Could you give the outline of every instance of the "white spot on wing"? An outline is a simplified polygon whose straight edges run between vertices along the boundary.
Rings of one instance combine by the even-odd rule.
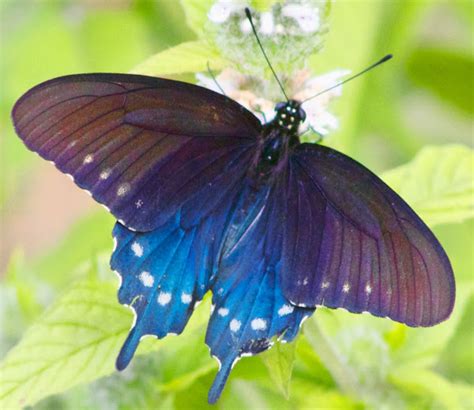
[[[117,244],[118,244],[116,237],[113,237],[113,251],[114,253],[117,248]]]
[[[100,174],[100,179],[105,180],[111,175],[111,169],[109,168],[107,168],[103,170]]]
[[[131,187],[129,183],[124,183],[120,185],[119,186],[117,190],[117,196],[123,196],[129,192]]]
[[[256,318],[251,321],[251,326],[253,330],[265,330],[267,326],[267,324],[265,320],[260,318]]]
[[[144,271],[140,273],[139,278],[142,284],[146,287],[152,287],[154,283],[154,279],[152,275],[148,272],[146,271]]]
[[[330,285],[330,283],[326,281],[325,281],[321,283],[321,288],[323,289],[327,289]]]
[[[181,296],[181,299],[182,303],[187,304],[191,303],[192,299],[192,296],[189,294],[183,292]]]
[[[141,208],[143,204],[143,201],[140,199],[136,201],[135,204],[137,209]]]
[[[163,306],[167,305],[171,300],[171,293],[165,292],[160,292],[157,299],[158,303]]]
[[[92,163],[94,159],[92,154],[89,154],[84,157],[83,164],[87,164]]]
[[[350,289],[350,285],[346,282],[347,283],[344,283],[342,290],[344,293],[348,293]]]
[[[365,291],[367,294],[371,294],[372,290],[372,288],[370,284],[368,282],[365,287]]]
[[[143,247],[136,241],[132,243],[131,248],[135,255],[135,256],[140,257],[143,255]]]
[[[290,305],[284,304],[278,311],[278,315],[280,316],[284,316],[289,314],[293,312],[294,311],[294,307]]]
[[[223,317],[227,316],[229,313],[229,309],[225,308],[219,308],[217,313],[219,313],[217,314]]]
[[[231,331],[233,332],[237,332],[239,330],[241,326],[241,322],[240,321],[236,319],[232,319],[229,325]]]

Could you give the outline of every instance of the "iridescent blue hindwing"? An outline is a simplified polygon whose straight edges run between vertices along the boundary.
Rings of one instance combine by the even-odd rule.
[[[184,229],[180,224],[181,213],[179,212],[161,227],[151,232],[141,233],[131,231],[117,222],[113,232],[116,247],[111,260],[111,266],[120,276],[122,281],[119,292],[119,303],[130,306],[134,311],[137,318],[117,360],[117,368],[124,369],[131,360],[141,338],[145,335],[153,335],[161,339],[170,333],[177,334],[182,332],[194,309],[196,302],[200,301],[209,288],[209,282],[222,229],[214,224],[219,222],[219,218],[208,218],[193,227]]]
[[[282,232],[275,222],[279,219],[281,200],[276,188],[265,186],[257,191],[252,186],[245,187],[230,216],[229,228],[224,239],[216,278],[211,285],[214,307],[207,331],[206,342],[211,350],[211,354],[219,360],[220,368],[209,394],[209,402],[214,403],[219,397],[229,374],[234,364],[240,357],[256,354],[271,347],[273,337],[280,337],[285,341],[290,341],[296,336],[303,319],[313,313],[314,309],[308,309],[292,306],[282,293],[279,271],[281,267],[280,261]]]

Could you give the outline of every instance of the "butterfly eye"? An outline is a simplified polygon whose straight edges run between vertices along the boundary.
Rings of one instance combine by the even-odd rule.
[[[298,109],[298,114],[302,122],[304,122],[306,118],[306,112],[301,108]]]
[[[279,111],[285,107],[287,103],[285,102],[281,102],[277,103],[275,107],[275,111]]]

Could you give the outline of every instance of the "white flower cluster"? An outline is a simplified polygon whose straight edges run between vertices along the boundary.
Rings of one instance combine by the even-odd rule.
[[[263,35],[270,35],[299,34],[301,35],[314,33],[320,30],[321,26],[320,12],[319,8],[314,5],[315,1],[304,0],[288,2],[256,15],[257,30]],[[249,22],[244,13],[245,4],[237,0],[218,0],[211,8],[208,14],[209,20],[217,24],[225,24],[234,14],[240,21],[239,25],[243,33],[247,34],[251,32],[251,27]],[[293,27],[287,24],[289,19],[294,23]]]
[[[323,75],[312,76],[309,70],[300,68],[307,66],[307,59],[322,47],[322,37],[327,30],[326,21],[331,0],[285,0],[275,2],[272,7],[262,11],[252,10],[252,17],[263,46],[285,87],[286,93],[295,100],[303,101],[338,83],[342,77],[348,74],[348,70],[336,70]],[[216,80],[226,95],[237,101],[258,116],[262,122],[269,122],[275,115],[274,107],[280,98],[280,93],[274,78],[269,76],[268,69],[254,39],[249,40],[252,30],[244,10],[249,4],[249,0],[216,0],[208,12],[208,17],[215,31],[209,31],[214,37],[217,47],[227,59],[235,63],[234,69],[226,69],[218,75]],[[338,120],[329,110],[330,102],[341,93],[342,88],[338,87],[304,103],[303,108],[307,114],[306,120],[299,131],[303,133],[310,128],[323,135],[338,127]],[[197,74],[199,85],[221,92],[214,79],[204,74]]]
[[[258,116],[262,122],[269,122],[275,115],[274,106],[279,102],[257,96],[251,89],[255,79],[231,69],[225,69],[215,78],[227,96],[237,101]],[[310,127],[319,134],[324,135],[338,127],[338,120],[329,110],[330,101],[341,95],[342,87],[337,87],[304,103],[302,107],[307,115],[307,119],[301,126],[300,133],[304,132]],[[349,74],[349,70],[335,70],[325,74],[312,77],[309,70],[302,70],[295,73],[293,77],[288,83],[287,95],[296,100],[302,101],[315,95],[319,92],[329,88],[340,82],[343,77]],[[197,74],[198,84],[218,92],[221,92],[214,79],[202,74]],[[264,85],[264,88],[277,87],[275,83]]]

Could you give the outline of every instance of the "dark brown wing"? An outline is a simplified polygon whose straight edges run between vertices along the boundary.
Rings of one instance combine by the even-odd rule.
[[[192,198],[199,198],[200,215],[190,212],[188,224],[193,224],[193,218],[205,215],[218,200],[241,177],[253,154],[261,125],[256,117],[233,100],[204,88],[181,82],[144,76],[117,74],[85,74],[57,78],[36,86],[21,97],[14,107],[12,115],[16,131],[27,146],[44,158],[53,162],[63,172],[71,175],[78,186],[89,191],[96,200],[109,208],[113,215],[129,228],[140,231],[149,231],[160,225],[184,203]]]
[[[411,326],[431,326],[447,318],[452,311],[455,295],[455,286],[452,268],[446,254],[432,232],[408,205],[391,189],[375,175],[360,164],[348,157],[327,147],[311,144],[302,144],[296,148],[290,160],[290,170],[288,179],[286,220],[282,264],[282,285],[285,296],[296,305],[310,306],[323,305],[333,308],[343,307],[353,312],[367,311],[377,316],[386,316]]]

